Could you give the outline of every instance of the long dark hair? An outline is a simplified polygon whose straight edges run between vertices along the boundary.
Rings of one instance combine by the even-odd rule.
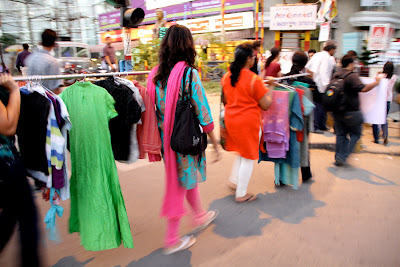
[[[194,43],[192,35],[190,31],[187,27],[180,25],[172,25],[167,31],[161,43],[159,53],[159,67],[153,81],[156,85],[159,80],[162,87],[165,87],[169,76],[173,67],[180,61],[185,61],[190,68],[195,68],[194,66],[196,54]]]
[[[394,66],[392,62],[391,61],[387,61],[389,62],[386,62],[383,68],[383,73],[387,74],[386,78],[390,79],[393,75],[394,71]]]
[[[297,51],[293,54],[292,59],[293,66],[292,64],[291,74],[295,72],[298,73],[303,70],[308,61],[308,58],[306,54],[302,51]]]
[[[280,53],[280,49],[276,47],[275,47],[270,50],[271,54],[271,55],[267,60],[265,66],[265,68],[268,68],[269,66],[272,62],[272,61],[278,57]]]
[[[235,58],[231,65],[230,64],[231,77],[230,75],[231,81],[231,85],[234,87],[238,80],[240,72],[243,68],[245,65],[248,58],[254,55],[254,49],[252,44],[250,43],[244,43],[237,46],[234,54]]]

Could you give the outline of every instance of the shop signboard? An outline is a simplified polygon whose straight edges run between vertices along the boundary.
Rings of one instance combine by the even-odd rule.
[[[99,17],[99,26],[101,31],[105,31],[109,30],[116,29],[120,28],[120,11],[112,11],[114,12],[109,12],[104,14],[100,14]]]
[[[161,0],[146,0],[146,8],[149,10],[166,7],[169,6],[176,5],[192,1],[194,0],[167,0],[169,1]]]
[[[390,25],[391,24],[372,24],[370,27],[369,37],[368,42],[368,50],[386,50],[388,47],[390,39],[390,36],[392,32]]]
[[[391,6],[392,4],[392,0],[361,0],[361,6]]]
[[[329,40],[330,28],[330,22],[324,22],[326,23],[322,23],[320,27],[319,37],[318,41],[320,42],[324,42]]]
[[[148,39],[152,39],[153,35],[153,29],[154,25],[146,25],[142,26],[139,26],[139,28],[136,28],[130,29],[130,39],[133,40]],[[106,37],[110,37],[112,42],[120,42],[124,41],[124,38],[123,29],[113,31],[109,31],[101,33],[101,40],[104,44],[105,43],[105,39]],[[168,23],[167,25],[168,27],[172,24]]]
[[[189,28],[193,34],[199,33],[214,32],[220,31],[222,24],[222,20],[221,16],[213,16],[204,18],[185,20],[178,21],[175,23],[185,26]],[[253,12],[243,12],[241,13],[229,14],[225,15],[225,30],[229,31],[230,30],[236,30],[254,28]]]
[[[221,4],[220,0],[194,0],[196,1],[187,2],[175,5],[163,7],[164,17],[168,21],[184,20],[187,19],[221,14]],[[120,28],[120,13],[118,10],[100,15],[99,20],[101,32],[113,29]],[[254,0],[227,0],[225,3],[225,14],[240,12],[249,11],[254,11]],[[144,0],[139,0],[134,2],[133,6],[140,7],[145,11],[145,18],[141,25],[153,24],[157,21],[156,14],[156,9],[147,9]],[[170,2],[164,0],[164,2]]]
[[[311,4],[313,5],[290,5],[274,6],[270,7],[270,30],[280,31],[281,30],[316,30],[317,9],[317,5]]]

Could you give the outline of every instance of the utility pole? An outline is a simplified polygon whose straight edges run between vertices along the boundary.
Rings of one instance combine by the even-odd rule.
[[[71,38],[72,38],[72,29],[71,20],[70,11],[70,7],[69,3],[70,4],[69,0],[65,0],[66,6],[67,17],[68,29],[68,33]]]
[[[26,16],[28,20],[28,28],[29,32],[30,42],[32,45],[35,45],[34,41],[33,30],[32,32],[31,15],[30,8],[29,4],[31,0],[25,0],[25,6]]]

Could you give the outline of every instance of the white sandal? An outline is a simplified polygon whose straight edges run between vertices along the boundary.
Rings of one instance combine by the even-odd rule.
[[[184,236],[181,238],[180,239],[181,245],[177,247],[172,249],[166,248],[163,250],[163,254],[165,255],[169,255],[175,253],[189,248],[196,242],[196,238],[192,235],[190,236]]]
[[[198,232],[208,227],[211,222],[215,220],[214,219],[218,216],[219,212],[218,210],[210,210],[212,211],[208,211],[207,214],[212,213],[214,214],[210,215],[206,222],[205,222],[201,225],[195,228],[194,231],[194,232]]]

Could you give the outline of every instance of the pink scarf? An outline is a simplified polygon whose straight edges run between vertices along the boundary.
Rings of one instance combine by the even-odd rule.
[[[184,201],[186,190],[179,185],[176,158],[176,153],[171,149],[170,142],[174,124],[176,107],[179,96],[179,92],[186,64],[184,61],[180,61],[175,65],[168,78],[165,103],[164,126],[164,138],[163,142],[164,152],[164,160],[166,172],[166,188],[161,215],[171,219],[176,219],[182,217],[186,212],[184,206]],[[157,72],[158,67],[157,65],[150,73],[147,80],[147,90],[154,105],[155,102],[156,86],[153,82],[153,78]]]

